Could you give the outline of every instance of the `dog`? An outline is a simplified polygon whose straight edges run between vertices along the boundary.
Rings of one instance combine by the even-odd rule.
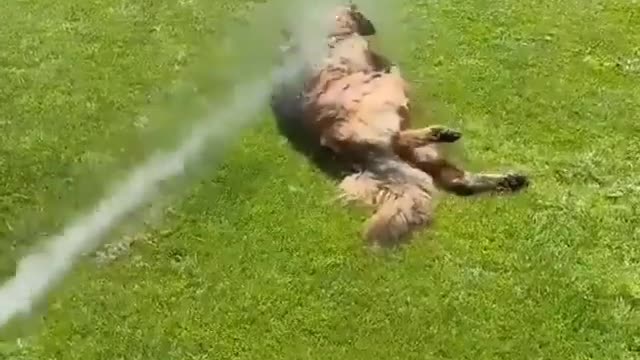
[[[294,86],[274,93],[272,104],[280,132],[297,148],[321,165],[323,161],[318,161],[318,154],[324,154],[324,164],[336,165],[339,170],[329,172],[340,180],[341,197],[346,203],[358,202],[373,209],[373,214],[366,222],[363,236],[370,243],[383,246],[399,244],[409,239],[411,234],[431,223],[434,215],[434,200],[440,190],[463,196],[485,193],[512,193],[529,186],[528,176],[516,173],[473,173],[456,166],[443,155],[439,144],[456,142],[462,135],[459,131],[440,125],[414,129],[411,125],[409,86],[397,66],[383,56],[370,49],[367,37],[376,34],[375,25],[361,13],[356,5],[340,6],[334,14],[332,30],[327,37],[325,57],[322,61],[310,63],[304,79]],[[297,51],[294,43],[286,51]]]

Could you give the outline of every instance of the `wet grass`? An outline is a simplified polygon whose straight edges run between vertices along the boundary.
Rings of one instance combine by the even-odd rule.
[[[640,288],[638,211],[640,204],[640,126],[636,118],[640,108],[640,6],[630,1],[546,1],[536,5],[513,0],[404,1],[406,36],[401,64],[416,84],[415,94],[423,121],[449,124],[464,131],[463,146],[458,149],[469,170],[516,169],[531,173],[533,186],[523,194],[508,198],[442,199],[434,228],[420,235],[409,248],[382,257],[364,252],[358,235],[364,214],[332,204],[335,186],[279,139],[267,110],[263,122],[238,141],[218,168],[205,169],[182,197],[159,209],[165,221],[135,228],[121,246],[112,246],[81,264],[33,318],[4,333],[0,354],[9,359],[385,359],[640,359]],[[173,122],[221,89],[213,85],[198,98],[185,89],[195,82],[203,87],[224,80],[223,71],[204,78],[200,69],[204,44],[213,50],[230,14],[240,17],[250,2],[53,1],[8,1],[0,6],[0,140],[0,274],[10,276],[17,259],[39,234],[57,230],[73,213],[99,196],[106,180],[114,179],[152,148],[138,130],[149,121],[165,121],[164,137],[173,134]],[[178,86],[177,96],[164,94]]]

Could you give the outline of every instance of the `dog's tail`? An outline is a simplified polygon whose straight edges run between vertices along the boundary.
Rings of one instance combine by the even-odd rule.
[[[395,157],[376,158],[368,163],[364,170],[344,178],[340,186],[343,193],[341,198],[349,202],[356,201],[372,207],[375,211],[365,224],[364,237],[368,242],[384,246],[392,246],[407,240],[413,232],[430,224],[432,216],[434,197],[436,191],[431,176],[415,168]]]

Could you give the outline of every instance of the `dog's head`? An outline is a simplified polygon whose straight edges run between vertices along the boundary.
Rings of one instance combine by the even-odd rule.
[[[351,4],[337,7],[332,14],[333,18],[330,19],[329,30],[329,36],[341,36],[355,34],[363,36],[371,36],[377,33],[376,29],[371,20],[366,17],[358,8],[356,4]],[[291,31],[287,29],[282,29],[281,34],[286,43],[291,44],[293,41],[293,37]]]
[[[376,31],[375,27],[371,21],[359,11],[358,7],[354,3],[346,6],[340,6],[335,13],[335,27],[333,30],[333,35],[337,35],[352,34],[356,33],[363,36],[368,36],[375,35]]]

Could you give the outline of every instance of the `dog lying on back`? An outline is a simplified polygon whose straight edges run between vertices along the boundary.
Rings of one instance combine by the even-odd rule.
[[[369,48],[367,37],[376,34],[375,26],[353,4],[336,10],[332,30],[327,39],[326,58],[314,64],[309,64],[307,74],[298,88],[274,94],[272,105],[281,131],[299,149],[306,147],[329,156],[329,161],[341,165],[342,172],[333,174],[341,178],[342,199],[363,203],[374,209],[374,214],[366,223],[364,235],[367,240],[382,245],[394,244],[407,239],[412,232],[429,224],[433,217],[434,197],[439,189],[463,196],[492,192],[513,192],[528,186],[527,176],[519,174],[492,174],[468,172],[453,164],[443,156],[438,144],[456,142],[461,136],[460,132],[440,125],[411,129],[409,86],[395,65]],[[290,110],[287,115],[282,112],[286,107]],[[295,51],[295,44],[290,50]]]

